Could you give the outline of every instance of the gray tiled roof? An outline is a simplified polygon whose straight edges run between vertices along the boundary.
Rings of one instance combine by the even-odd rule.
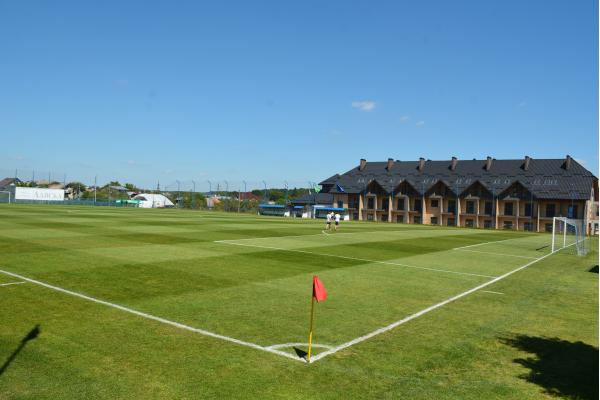
[[[320,183],[328,193],[340,193],[342,188],[344,193],[361,193],[371,181],[376,181],[388,194],[404,181],[412,185],[420,195],[441,180],[454,192],[462,192],[477,181],[491,192],[499,194],[516,182],[520,183],[537,198],[558,199],[589,199],[593,187],[597,182],[597,177],[572,158],[570,168],[565,169],[565,159],[530,159],[528,169],[524,170],[524,160],[493,160],[489,171],[485,169],[486,160],[458,160],[455,170],[450,169],[451,161],[426,161],[422,170],[418,169],[419,161],[395,161],[389,172],[387,168],[387,162],[367,162],[363,171],[356,167],[340,175],[335,175]]]

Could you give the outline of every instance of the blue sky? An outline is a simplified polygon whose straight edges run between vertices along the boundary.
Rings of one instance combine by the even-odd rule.
[[[558,158],[570,154],[598,174],[598,7],[596,1],[390,1],[386,2],[320,1],[284,2],[116,1],[0,1],[0,172],[36,170],[38,175],[67,173],[67,180],[115,179],[146,185],[195,180],[202,190],[211,182],[266,181],[269,186],[300,185],[350,169],[363,157],[368,160],[413,159],[485,158],[488,154],[497,158]]]

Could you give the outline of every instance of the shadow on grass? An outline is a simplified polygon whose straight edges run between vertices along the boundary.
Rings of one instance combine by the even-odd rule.
[[[500,339],[503,343],[532,354],[534,356],[513,360],[517,363],[529,369],[529,373],[521,376],[521,378],[542,387],[547,394],[579,399],[598,399],[598,349],[582,342],[571,342],[557,338],[538,337],[523,335],[518,335],[514,337]]]
[[[307,352],[297,347],[293,347],[293,348],[295,352],[299,358],[307,358],[305,357],[309,354]]]
[[[38,324],[22,339],[19,345],[0,368],[0,375],[2,375],[19,353],[25,346],[27,342],[34,339],[39,335],[40,331],[39,324]]]
[[[598,274],[599,270],[599,266],[597,265],[593,266],[593,267],[589,269],[589,273],[590,272]]]

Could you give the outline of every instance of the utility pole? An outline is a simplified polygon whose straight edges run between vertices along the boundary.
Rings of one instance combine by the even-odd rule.
[[[268,202],[267,195],[267,185],[265,181],[263,180],[262,182],[264,186],[264,196],[265,202]]]
[[[181,208],[181,203],[180,186],[180,181],[176,180],[177,186],[177,208]]]
[[[94,205],[96,205],[97,191],[97,174],[94,179]]]

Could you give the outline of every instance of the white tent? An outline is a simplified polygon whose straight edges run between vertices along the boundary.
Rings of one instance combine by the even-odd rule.
[[[158,208],[171,207],[175,204],[168,199],[168,198],[161,194],[141,193],[133,197],[133,200],[139,200],[140,202],[139,207],[144,208]]]

